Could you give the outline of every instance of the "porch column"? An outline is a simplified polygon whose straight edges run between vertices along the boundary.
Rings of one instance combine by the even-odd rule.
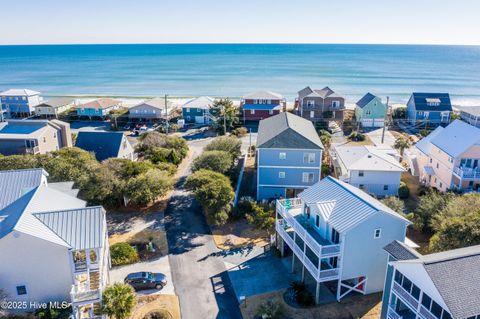
[[[291,272],[294,273],[295,263],[295,253],[293,253],[292,256],[292,265]]]
[[[319,304],[320,292],[320,282],[317,282],[316,287],[315,302],[317,304]]]
[[[305,282],[305,267],[303,263],[302,266],[302,272],[301,281],[304,282]]]
[[[281,257],[283,258],[285,254],[285,249],[284,245],[285,246],[283,237],[279,236],[280,240],[280,242],[279,240],[281,246],[280,247]]]

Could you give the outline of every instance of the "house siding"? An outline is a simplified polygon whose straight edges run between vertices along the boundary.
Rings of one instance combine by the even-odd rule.
[[[406,226],[405,221],[393,217],[385,213],[380,213],[371,217],[356,227],[346,232],[344,246],[342,266],[342,279],[345,280],[362,276],[368,277],[365,287],[365,293],[368,294],[382,291],[384,287],[385,275],[387,266],[388,254],[383,248],[388,244],[395,240],[403,242],[405,241]],[[374,236],[375,229],[381,229],[381,234],[380,238],[375,239]]]
[[[363,176],[359,176],[360,170],[351,170],[350,173],[348,183],[360,188],[360,185],[363,185],[366,192],[380,197],[389,196],[394,196],[398,195],[398,189],[400,185],[401,176],[401,172],[391,171],[363,171]],[[388,189],[384,190],[384,185],[388,185]]]
[[[321,165],[322,151],[317,149],[312,150],[270,149],[258,148],[257,165],[258,182],[257,189],[257,198],[262,199],[282,196],[285,197],[285,188],[298,188],[302,189],[311,186],[320,180],[320,169]],[[303,163],[304,153],[315,153],[315,161],[312,163]],[[306,183],[303,182],[303,173],[309,173],[313,174],[313,178],[312,182]],[[279,153],[286,153],[286,159],[280,159]],[[285,172],[285,178],[279,178],[279,172]]]
[[[446,124],[450,122],[451,111],[435,111],[434,109],[426,111],[417,111],[414,100],[412,95],[407,104],[407,118],[411,124],[415,124],[421,122],[427,122],[431,124],[439,124],[444,123]],[[444,114],[448,113],[448,116],[442,118],[442,113]]]
[[[271,110],[273,111],[265,110],[255,110],[254,114],[252,114],[251,110],[243,110],[244,120],[245,121],[259,121],[266,118],[276,115],[280,113],[280,110]]]
[[[376,127],[383,126],[385,115],[386,106],[381,101],[378,97],[376,97],[362,108],[356,106],[355,111],[356,120],[362,123],[362,126],[370,126],[370,127],[374,126]]]
[[[298,115],[306,119],[313,121],[324,120],[324,112],[329,111],[334,112],[332,119],[343,120],[343,111],[345,108],[345,99],[341,97],[337,97],[333,98],[328,97],[324,99],[320,97],[305,97],[299,101],[299,108]],[[341,104],[336,108],[332,107],[332,101],[337,101]],[[308,106],[308,101],[313,101],[315,106]],[[313,117],[311,117],[311,111],[313,111]]]
[[[29,115],[33,113],[35,109],[33,108],[37,105],[41,103],[41,99],[40,95],[35,95],[31,96],[1,96],[1,101],[2,109],[7,110],[10,115],[19,116],[25,114]]]
[[[204,109],[198,108],[193,108],[183,107],[182,110],[182,115],[184,119],[188,122],[192,123],[196,122],[196,117],[204,117],[206,112],[205,111]]]
[[[77,108],[77,115],[80,116],[99,117],[103,117],[107,115],[110,111],[119,108],[117,107],[111,107],[103,109],[89,108],[82,108],[81,106]]]
[[[31,302],[70,301],[70,297],[69,293],[73,282],[73,278],[71,272],[70,254],[67,248],[49,242],[23,233],[13,232],[0,240],[0,255],[2,259],[0,277],[0,287],[5,290],[10,300]],[[16,286],[26,285],[27,295],[17,295]],[[13,235],[16,234],[18,238]]]
[[[382,297],[382,306],[381,311],[380,318],[382,319],[386,319],[387,315],[388,307],[383,305],[388,305],[390,297],[391,291],[392,282],[395,269],[392,265],[387,264],[386,276],[385,277],[384,291]],[[396,260],[393,256],[389,255],[388,258],[388,262],[396,261]]]

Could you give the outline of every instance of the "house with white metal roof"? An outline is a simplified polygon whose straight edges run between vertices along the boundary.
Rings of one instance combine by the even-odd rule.
[[[333,147],[330,158],[334,169],[335,176],[341,180],[361,189],[375,196],[381,197],[398,195],[398,189],[400,185],[401,175],[405,170],[395,157],[385,151],[374,146],[355,146],[341,145]]]
[[[315,299],[317,303],[339,301],[351,293],[370,294],[383,290],[388,255],[382,248],[394,240],[406,242],[405,234],[410,221],[359,189],[329,176],[303,191],[297,198],[276,200],[276,244],[283,256],[292,251],[292,271],[299,264],[303,280],[307,280],[306,276],[313,278],[316,283]]]
[[[213,106],[214,100],[213,98],[207,96],[203,96],[187,101],[182,107],[182,115],[186,122],[194,123],[199,124],[207,124],[211,122],[212,117],[209,112],[211,107]]]
[[[381,319],[416,318],[439,319],[473,319],[480,318],[480,245],[426,255],[421,255],[404,244],[395,241],[384,247],[389,255],[389,259],[382,302]]]
[[[41,169],[26,169],[28,170],[0,171],[0,254],[1,258],[0,269],[0,288],[4,290],[11,301],[26,302],[28,307],[23,311],[33,311],[38,309],[30,308],[31,302],[72,302],[73,318],[101,318],[100,309],[102,290],[107,285],[110,262],[105,212],[102,207],[86,207],[86,202],[75,197],[77,192],[71,188],[74,183],[48,183],[48,173]]]
[[[454,189],[460,191],[471,191],[480,189],[480,128],[468,124],[460,120],[456,120],[446,127],[438,127],[427,136],[418,142],[414,148],[416,156],[415,160],[418,167],[420,180],[425,184],[429,186],[434,187],[441,191],[445,191],[449,189]]]
[[[35,106],[41,103],[42,99],[39,92],[27,89],[10,89],[0,93],[0,103],[1,101],[0,113],[6,112],[10,118],[26,117],[31,115],[34,111]]]

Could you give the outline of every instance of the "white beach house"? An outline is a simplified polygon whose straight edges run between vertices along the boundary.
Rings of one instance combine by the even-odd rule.
[[[367,294],[382,291],[384,284],[387,255],[383,248],[394,239],[404,243],[406,231],[409,221],[374,198],[353,186],[329,176],[301,193],[298,198],[277,200],[276,207],[276,243],[283,256],[289,251],[293,251],[292,270],[297,262],[301,264],[303,281],[307,275],[316,282],[315,301],[319,303],[340,300],[352,292]]]
[[[42,168],[0,172],[0,289],[4,290],[10,300],[30,302],[67,302],[72,304],[74,318],[101,318],[100,309],[102,292],[109,279],[110,260],[105,212],[102,207],[86,207],[86,202],[75,197],[78,191],[72,188],[73,183],[47,183],[48,174]],[[37,309],[28,308],[23,311],[33,311]]]
[[[389,154],[386,150],[380,149],[374,146],[355,146],[341,145],[333,148],[331,152],[331,159],[335,174],[339,179],[363,190],[370,194],[381,197],[398,195],[398,191],[400,184],[401,175],[405,170],[395,157]]]

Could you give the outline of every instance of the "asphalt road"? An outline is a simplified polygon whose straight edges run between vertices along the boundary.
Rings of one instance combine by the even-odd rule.
[[[217,249],[200,207],[191,194],[182,189],[185,178],[190,173],[189,166],[181,172],[181,176],[165,212],[165,228],[167,232],[170,265],[176,294],[179,296],[182,319],[197,319],[224,318],[233,319],[242,318],[238,305],[224,262],[216,256]],[[202,139],[189,140],[189,145],[194,157],[199,155],[203,147],[210,139]]]

